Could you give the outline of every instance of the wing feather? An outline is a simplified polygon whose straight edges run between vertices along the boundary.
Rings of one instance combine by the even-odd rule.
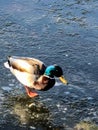
[[[21,57],[13,56],[11,57],[12,56],[8,57],[8,62],[9,66],[10,66],[14,69],[18,70],[22,72],[25,72],[33,74],[37,74],[42,75],[44,72],[46,68],[43,62],[37,59],[33,58],[25,57]]]

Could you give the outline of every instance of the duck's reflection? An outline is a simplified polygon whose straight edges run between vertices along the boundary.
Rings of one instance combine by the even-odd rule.
[[[57,129],[59,130],[63,129],[61,128],[61,124],[60,126],[56,124],[55,125],[53,114],[50,110],[49,112],[49,110],[43,102],[42,104],[42,100],[38,98],[36,99],[31,99],[22,95],[20,96],[22,97],[16,97],[11,95],[7,95],[5,100],[4,103],[4,112],[2,116],[4,117],[1,119],[5,121],[5,123],[3,123],[0,127],[3,128],[4,128],[4,130],[8,128],[11,129],[14,127],[17,129],[23,129],[25,130],[30,129],[34,129],[47,130],[45,129],[53,130]],[[7,108],[7,112],[6,110]]]
[[[49,110],[46,108],[44,104],[39,101],[33,100],[26,98],[17,98],[14,100],[13,111],[12,113],[16,116],[17,116],[17,117],[21,124],[29,124],[29,125],[33,123],[33,124],[37,124],[39,123],[43,124],[47,124],[49,120],[50,116]]]

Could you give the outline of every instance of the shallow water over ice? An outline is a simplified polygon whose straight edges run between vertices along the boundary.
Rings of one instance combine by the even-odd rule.
[[[41,0],[30,0],[28,1],[24,0],[18,1],[20,0],[1,0],[0,3],[0,65],[1,63],[0,72],[0,129],[5,130],[18,130],[16,129],[23,130],[31,129],[44,130],[48,129],[51,130],[59,130],[68,129],[83,128],[87,125],[90,129],[94,126],[97,130],[98,129],[96,125],[98,125],[98,60],[98,12],[98,0],[68,0],[70,1],[62,0],[51,0],[47,1]],[[69,84],[66,86],[57,79],[55,80],[57,81],[54,87],[50,90],[46,92],[39,92],[39,97],[32,99],[28,98],[24,89],[24,88],[16,79],[3,65],[8,55],[28,56],[37,58],[43,61],[47,65],[55,64],[59,64],[63,69],[65,78],[68,80]],[[90,121],[92,123],[89,125]]]

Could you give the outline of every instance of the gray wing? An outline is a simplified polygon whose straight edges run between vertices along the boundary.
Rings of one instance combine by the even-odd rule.
[[[13,68],[22,72],[25,72],[37,75],[41,75],[44,74],[46,68],[45,64],[41,61],[37,59],[33,58],[25,57],[10,56],[9,58],[8,56],[8,62],[9,66]]]

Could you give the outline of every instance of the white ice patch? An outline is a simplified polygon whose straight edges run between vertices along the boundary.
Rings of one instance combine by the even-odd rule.
[[[55,86],[59,86],[63,84],[61,82],[57,82],[56,81]]]
[[[2,88],[2,89],[7,91],[11,91],[13,89],[10,87],[5,86],[3,87]]]

